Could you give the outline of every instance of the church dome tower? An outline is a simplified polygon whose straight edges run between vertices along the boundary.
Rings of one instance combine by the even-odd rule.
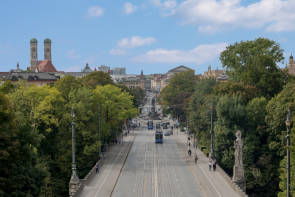
[[[49,61],[53,60],[51,58],[51,40],[47,38],[44,40],[44,60],[49,60]]]
[[[30,54],[31,52],[30,60],[31,58],[30,65],[30,70],[32,71],[36,71],[36,70],[38,66],[38,57],[37,46],[38,44],[37,39],[33,38],[32,40],[31,38],[30,45]]]

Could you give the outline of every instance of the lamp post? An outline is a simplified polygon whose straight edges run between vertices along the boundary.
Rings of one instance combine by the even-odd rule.
[[[214,156],[214,152],[213,139],[214,136],[213,131],[213,102],[211,105],[211,114],[210,133],[211,138],[210,142],[211,140],[210,149],[210,156],[213,160]]]
[[[288,109],[287,118],[285,123],[287,128],[287,137],[286,135],[287,141],[287,192],[286,196],[289,197],[290,195],[290,150],[289,152],[290,146],[290,128],[291,124],[290,115],[290,109]]]
[[[100,126],[101,124],[100,123],[100,119],[101,109],[99,104],[98,106],[98,139],[101,140],[100,130]],[[101,145],[99,148],[99,157],[100,159],[101,151]]]
[[[80,185],[79,177],[78,177],[76,169],[75,151],[75,121],[74,123],[75,113],[73,107],[72,109],[72,142],[72,173],[69,185],[69,192],[70,196],[73,196],[78,189],[79,189]]]

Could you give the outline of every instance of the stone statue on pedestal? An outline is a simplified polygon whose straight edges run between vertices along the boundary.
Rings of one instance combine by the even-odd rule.
[[[235,151],[235,162],[233,170],[233,182],[239,186],[241,190],[246,191],[246,183],[244,175],[243,160],[243,156],[242,158],[243,152],[243,148],[242,135],[240,130],[239,129],[236,133],[236,137],[237,137],[234,143]]]

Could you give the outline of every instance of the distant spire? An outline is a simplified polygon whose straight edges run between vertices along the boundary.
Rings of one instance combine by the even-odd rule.
[[[19,62],[17,62],[17,72],[20,72],[20,69]]]

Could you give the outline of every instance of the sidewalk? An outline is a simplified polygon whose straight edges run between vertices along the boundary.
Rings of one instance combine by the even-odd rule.
[[[120,144],[116,144],[112,146],[106,154],[106,157],[104,161],[102,166],[100,166],[99,174],[94,174],[91,178],[84,183],[84,186],[77,196],[84,197],[110,197],[115,186],[123,166],[131,148],[135,138],[136,137],[133,132],[124,138],[123,136],[123,142]]]
[[[240,193],[241,192],[234,189],[238,189],[229,183],[229,178],[220,168],[215,171],[209,171],[208,162],[208,158],[198,148],[197,150],[198,160],[196,165],[194,162],[194,151],[192,151],[192,155],[190,158],[187,153],[188,148],[187,147],[187,136],[182,132],[178,132],[177,136],[175,131],[174,137],[177,142],[179,149],[182,153],[188,167],[200,185],[203,192],[206,197],[235,197],[246,196]]]

